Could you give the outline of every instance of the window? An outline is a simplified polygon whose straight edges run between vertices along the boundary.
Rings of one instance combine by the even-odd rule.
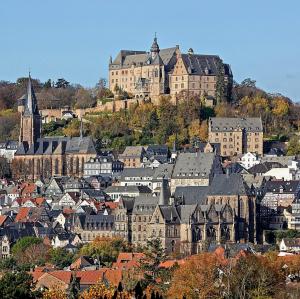
[[[178,87],[178,84],[175,84],[175,89],[179,88]]]
[[[181,88],[184,88],[184,83],[181,83]]]

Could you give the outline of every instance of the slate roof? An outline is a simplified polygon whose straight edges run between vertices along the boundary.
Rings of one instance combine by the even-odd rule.
[[[208,195],[248,195],[250,192],[250,190],[240,174],[233,173],[231,174],[219,174],[215,175],[213,179],[209,188]]]
[[[38,138],[36,142],[34,142],[28,149],[28,145],[25,143],[21,143],[16,151],[15,155],[53,155],[57,154],[59,155],[67,153],[96,154],[94,143],[91,137],[88,136],[84,137],[54,137]]]
[[[176,200],[185,205],[202,204],[204,204],[206,200],[208,192],[209,192],[209,186],[177,186],[175,190],[174,196]]]
[[[133,214],[138,215],[136,214],[140,214],[144,215],[145,214],[152,215],[153,212],[159,201],[159,197],[154,196],[150,195],[144,195],[136,197],[135,198],[133,210]]]
[[[211,174],[214,161],[216,157],[214,153],[202,153],[196,152],[198,153],[180,153],[177,158],[174,169],[172,177],[173,179],[180,178],[208,178]]]
[[[190,221],[191,216],[194,212],[197,206],[197,204],[190,204],[188,205],[181,205],[177,207],[178,212],[180,216],[181,222],[184,223],[189,223]]]
[[[127,178],[134,177],[142,178],[147,177],[153,177],[155,170],[156,169],[148,168],[124,168],[124,169],[121,174],[121,180],[127,180],[124,178],[129,177]]]
[[[265,163],[260,163],[255,165],[248,169],[248,172],[251,174],[262,174],[267,172],[273,168],[283,168],[283,165],[277,162],[263,162]]]
[[[136,157],[140,158],[145,151],[145,148],[142,146],[127,146],[122,154],[119,155],[119,158],[127,158]]]
[[[158,56],[159,61],[155,61],[156,56],[153,62],[150,54],[145,51],[143,51],[121,50],[110,66],[110,70],[114,68],[114,66],[120,67],[123,66],[127,68],[131,66],[132,65],[147,65],[147,63],[150,59],[150,63],[161,63],[161,62],[166,66],[170,68],[170,64],[171,65],[175,64],[175,61],[172,61],[172,58],[175,54],[177,48],[175,47],[171,47],[173,48],[160,49]]]
[[[278,193],[291,194],[295,194],[299,192],[300,188],[300,181],[298,180],[295,180],[291,181],[268,181],[265,183],[263,191],[265,192]],[[282,193],[281,191],[282,189]]]
[[[217,117],[211,117],[209,121],[211,131],[214,132],[228,131],[228,132],[237,130],[238,129],[243,129],[250,132],[262,132],[263,130],[262,122],[261,118],[239,118]]]
[[[180,224],[180,218],[175,206],[171,205],[159,205],[159,208],[166,223],[171,224]]]
[[[211,55],[189,54],[181,54],[182,59],[185,66],[189,73],[189,74],[198,75],[217,75],[219,71],[218,70],[218,64],[222,63],[224,70],[224,74],[227,75],[231,76],[232,75],[230,67],[228,65],[224,65],[221,60],[219,56],[215,55]]]
[[[143,193],[151,193],[151,189],[149,187],[145,186],[110,186],[104,190],[106,191],[104,192],[109,193],[132,193],[136,192]]]
[[[174,164],[161,164],[154,170],[153,179],[156,180],[161,180],[163,177],[167,179],[171,179],[172,174],[174,166]]]

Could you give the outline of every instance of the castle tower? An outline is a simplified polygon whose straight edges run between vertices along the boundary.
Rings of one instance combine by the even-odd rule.
[[[38,110],[37,102],[34,90],[32,84],[30,74],[29,75],[27,89],[27,93],[24,98],[24,108],[21,116],[20,131],[19,142],[27,142],[31,146],[37,139],[41,137],[41,117]]]
[[[152,59],[156,58],[155,57],[159,52],[160,51],[159,46],[157,42],[157,38],[155,33],[155,35],[154,40],[152,45],[150,49]]]

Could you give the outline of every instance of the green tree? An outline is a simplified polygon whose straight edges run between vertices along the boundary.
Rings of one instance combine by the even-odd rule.
[[[295,155],[300,154],[300,145],[299,138],[298,136],[295,136],[291,137],[291,138],[288,143],[287,152],[288,155]]]
[[[15,272],[17,273],[10,272],[6,272],[0,280],[0,298],[5,299],[31,299],[37,298],[38,292],[33,291],[35,285],[32,276],[26,272]]]
[[[162,246],[160,238],[154,238],[149,240],[148,240],[144,251],[143,252],[145,256],[143,259],[141,259],[139,268],[142,273],[144,273],[144,279],[147,285],[157,285],[157,280],[161,280],[159,284],[162,288],[166,277],[168,276],[167,272],[168,270],[159,266],[161,263],[166,260],[166,256],[164,248]]]
[[[71,82],[66,81],[64,78],[61,78],[57,79],[57,80],[55,84],[55,88],[65,88],[69,87],[70,83]]]
[[[68,266],[72,263],[73,257],[74,257],[72,253],[69,252],[63,248],[54,248],[50,250],[50,259],[51,263],[55,265],[57,268],[62,269]]]
[[[79,298],[80,288],[80,284],[78,279],[77,278],[75,273],[72,273],[72,279],[68,289],[68,298],[71,299],[77,299]]]
[[[16,243],[12,248],[12,254],[15,255],[19,255],[23,253],[28,247],[34,244],[40,244],[43,242],[41,238],[39,238],[31,236],[27,236],[18,240]]]
[[[225,75],[225,72],[223,63],[221,59],[217,61],[217,63],[216,90],[216,100],[218,105],[226,100],[227,100],[226,95]]]
[[[6,178],[11,176],[11,171],[10,166],[6,159],[7,158],[1,157],[0,158],[0,177],[6,177]]]

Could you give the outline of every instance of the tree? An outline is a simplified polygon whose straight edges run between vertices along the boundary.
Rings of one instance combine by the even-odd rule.
[[[80,286],[79,280],[77,278],[75,273],[72,273],[72,279],[68,288],[68,299],[77,299],[79,298]]]
[[[140,260],[139,270],[144,276],[144,281],[147,286],[156,286],[161,292],[165,292],[167,285],[164,283],[169,281],[170,275],[169,269],[163,268],[159,266],[166,258],[165,250],[162,246],[160,238],[154,238],[149,240],[148,240],[145,248],[143,252],[145,256]]]
[[[242,86],[248,87],[252,87],[255,88],[256,86],[256,80],[252,80],[251,78],[247,78],[243,80],[240,84]]]
[[[52,248],[49,253],[51,263],[57,267],[57,268],[62,269],[70,265],[71,265],[73,258],[73,254],[67,251],[66,249],[62,248]]]
[[[75,108],[89,108],[94,106],[96,102],[96,101],[92,96],[88,90],[81,88],[77,90],[74,97],[75,97],[76,101]]]
[[[227,100],[226,90],[225,77],[225,72],[224,65],[221,59],[219,59],[217,63],[217,67],[216,86],[216,98],[217,104],[219,104]]]
[[[0,282],[0,298],[5,299],[21,299],[19,298],[26,299],[35,299],[38,294],[38,292],[33,291],[35,284],[34,284],[32,276],[26,272],[17,272],[15,273],[11,272],[7,272],[1,277]]]
[[[49,79],[44,83],[43,87],[47,89],[48,89],[52,87],[52,83],[51,79]]]
[[[35,237],[31,236],[27,236],[18,240],[12,248],[12,253],[14,257],[18,260],[21,260],[23,256],[25,251],[31,246],[33,245],[37,245],[42,243],[42,239]]]
[[[218,277],[218,272],[217,270],[221,263],[217,256],[215,254],[207,253],[203,253],[190,258],[182,265],[175,271],[172,279],[170,288],[168,294],[170,298],[203,298],[201,299],[210,298],[223,298],[218,296],[219,292],[217,285]]]
[[[296,136],[296,135],[292,137],[291,138],[288,143],[287,152],[288,155],[295,155],[300,154],[300,147],[299,136]]]
[[[65,291],[59,288],[55,288],[51,289],[47,289],[43,292],[42,297],[42,299],[69,299]]]
[[[2,157],[0,157],[0,177],[5,178],[6,176],[6,178],[11,176],[11,171],[9,163],[8,163],[6,158]]]
[[[93,257],[93,258],[98,260],[99,264],[104,265],[108,265],[115,261],[120,251],[121,252],[128,251],[129,249],[128,245],[123,239],[119,238],[97,237],[90,243],[85,245],[81,248],[80,253],[82,255],[88,255]]]
[[[55,84],[55,88],[65,88],[69,87],[70,83],[63,78],[60,78],[59,80],[58,78]]]

